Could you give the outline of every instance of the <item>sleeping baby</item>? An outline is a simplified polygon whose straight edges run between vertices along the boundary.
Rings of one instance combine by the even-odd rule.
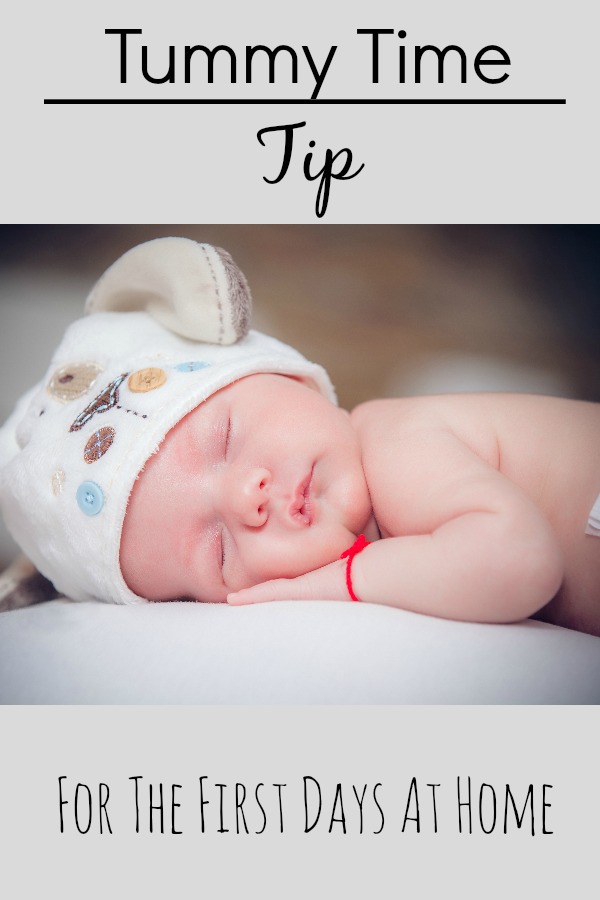
[[[85,316],[69,328],[42,383],[26,395],[0,433],[0,500],[7,525],[33,564],[64,594],[74,599],[130,603],[182,599],[243,604],[279,599],[325,599],[381,603],[437,617],[504,624],[531,616],[600,636],[600,478],[595,451],[600,444],[600,405],[531,395],[475,394],[372,401],[348,413],[338,407],[327,373],[285,344],[248,329],[251,297],[243,275],[224,251],[181,238],[165,238],[133,248],[105,272],[88,297]]]

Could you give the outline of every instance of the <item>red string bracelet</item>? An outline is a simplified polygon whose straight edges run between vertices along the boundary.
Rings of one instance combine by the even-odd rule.
[[[352,563],[355,556],[371,543],[366,540],[365,536],[361,534],[357,538],[353,545],[341,554],[340,559],[347,558],[346,571],[346,585],[352,601],[360,602],[359,598],[355,593],[352,586],[351,571]]]

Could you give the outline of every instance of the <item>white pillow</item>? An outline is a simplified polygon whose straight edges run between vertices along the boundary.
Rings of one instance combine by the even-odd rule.
[[[205,604],[173,603],[128,607],[57,600],[0,614],[0,703],[163,704],[383,704],[600,703],[600,639],[534,621],[511,625],[483,625],[446,621],[376,605],[326,602],[278,602],[241,608]]]

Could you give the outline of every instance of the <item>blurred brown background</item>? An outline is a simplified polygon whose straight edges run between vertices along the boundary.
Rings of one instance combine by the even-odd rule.
[[[341,404],[348,407],[375,396],[462,390],[523,390],[600,400],[600,317],[597,310],[600,293],[599,234],[597,226],[487,226],[117,225],[113,226],[0,226],[0,420],[7,417],[17,397],[45,372],[52,351],[68,322],[79,315],[88,290],[106,267],[134,244],[159,236],[179,234],[225,247],[245,272],[254,296],[253,325],[289,342],[327,368],[337,388]]]

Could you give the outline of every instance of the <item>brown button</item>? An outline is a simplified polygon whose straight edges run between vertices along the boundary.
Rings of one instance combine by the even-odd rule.
[[[89,439],[84,449],[84,459],[86,463],[90,464],[101,458],[105,454],[112,444],[116,433],[112,427],[106,426],[96,431]]]
[[[167,377],[166,373],[162,368],[150,367],[136,371],[129,377],[128,384],[129,389],[133,392],[139,393],[151,391],[162,386],[165,382]]]
[[[70,365],[63,366],[54,373],[47,387],[48,392],[57,399],[63,402],[67,402],[79,398],[91,388],[102,370],[99,366],[92,363],[78,363]]]

